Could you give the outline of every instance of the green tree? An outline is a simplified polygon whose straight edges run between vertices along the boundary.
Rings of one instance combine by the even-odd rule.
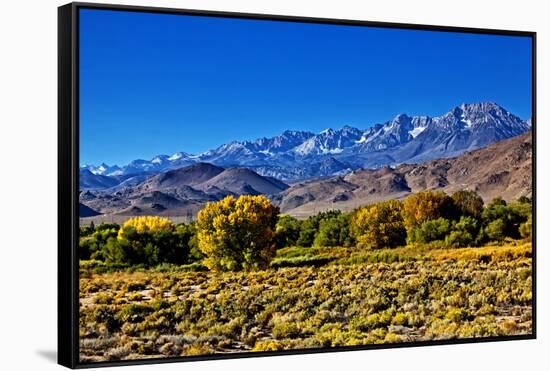
[[[300,221],[293,217],[289,215],[280,215],[277,222],[276,227],[276,231],[277,246],[281,248],[284,247],[295,246],[300,236],[300,231],[301,225]]]
[[[489,223],[485,229],[485,232],[488,238],[489,239],[495,241],[499,241],[503,240],[506,236],[506,224],[504,220],[502,219],[495,219]]]
[[[337,210],[330,210],[328,211],[324,211],[312,216],[305,220],[301,223],[300,234],[297,243],[298,246],[309,247],[313,245],[316,236],[319,230],[319,227],[321,220],[330,219],[335,218],[341,215],[341,211]]]
[[[230,271],[249,270],[267,267],[274,256],[276,251],[275,236],[275,228],[279,211],[277,207],[273,206],[265,196],[241,196],[237,199],[229,196],[220,201],[209,203],[199,212],[197,222],[197,233],[200,251],[205,255],[204,264],[210,269],[218,271]]]
[[[110,237],[102,250],[102,254],[106,262],[115,263],[125,263],[135,265],[139,264],[149,266],[156,265],[162,263],[182,264],[186,262],[189,251],[188,242],[189,238],[185,228],[180,226],[176,227],[169,219],[165,218],[147,216],[149,217],[136,217],[128,219],[118,231],[116,239]]]
[[[487,234],[490,239],[500,240],[505,237],[520,238],[519,226],[527,220],[532,211],[530,204],[522,203],[513,203],[509,205],[501,198],[499,197],[491,201],[484,210],[482,214],[482,220],[487,227],[486,230]]]
[[[449,233],[451,229],[451,223],[448,219],[442,218],[437,218],[439,219],[430,220],[423,223],[418,227],[413,230],[410,238],[411,242],[424,243],[428,243],[434,241],[440,240],[444,240]]]
[[[446,237],[445,241],[448,246],[453,247],[464,247],[469,246],[473,246],[479,231],[479,224],[477,220],[472,217],[468,216],[462,216],[459,221],[454,223],[452,229],[451,233]]]
[[[319,230],[315,237],[313,244],[315,246],[352,246],[355,242],[350,233],[349,226],[350,224],[351,214],[347,213],[343,213],[338,216],[321,220],[319,224]]]
[[[352,235],[356,238],[358,247],[377,249],[388,247],[390,248],[405,245],[407,234],[402,214],[403,207],[402,203],[396,200],[390,200],[382,202],[376,203],[360,209],[356,211],[352,219],[351,226]]]
[[[469,216],[478,219],[480,218],[483,211],[484,204],[483,200],[475,191],[469,190],[460,190],[452,195],[452,198],[457,209],[460,213],[460,215]]]

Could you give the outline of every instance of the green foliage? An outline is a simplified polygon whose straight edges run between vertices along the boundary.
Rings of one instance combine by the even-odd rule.
[[[485,232],[490,240],[499,241],[503,241],[506,236],[506,230],[507,228],[506,223],[504,219],[495,219],[489,223],[485,229]]]
[[[484,203],[482,198],[474,191],[470,190],[461,190],[451,195],[455,206],[458,210],[461,215],[467,216],[479,219],[483,210]]]
[[[308,218],[301,223],[300,234],[298,239],[296,243],[299,246],[306,247],[313,246],[315,238],[319,230],[320,222],[323,220],[338,218],[342,213],[338,210],[328,210],[330,211],[321,212]]]
[[[453,223],[452,230],[450,234],[445,238],[445,243],[450,247],[465,247],[474,245],[477,236],[479,231],[479,224],[477,220],[472,217],[468,216],[462,216],[458,222]]]
[[[474,237],[469,233],[465,231],[453,230],[445,239],[445,243],[450,247],[462,247],[471,246],[474,241]]]
[[[350,227],[351,214],[347,213],[343,213],[333,217],[331,217],[320,220],[319,224],[319,228],[313,242],[313,246],[352,246],[355,242],[350,233]]]
[[[264,196],[241,196],[237,199],[229,196],[220,201],[207,204],[198,214],[197,227],[197,233],[200,249],[205,256],[203,262],[208,268],[219,271],[234,271],[266,268],[275,254],[275,228],[279,210]]]
[[[532,199],[530,197],[524,196],[520,196],[517,200],[516,202],[520,204],[525,204],[532,205]]]
[[[516,239],[521,237],[519,229],[520,225],[527,221],[532,212],[531,204],[526,202],[516,202],[509,205],[500,197],[495,199],[483,210],[482,219],[486,226],[486,232],[489,238],[495,240],[501,240],[507,237],[515,238]]]
[[[91,270],[99,273],[118,269],[142,269],[153,267],[168,272],[210,269],[223,271],[230,270],[314,266],[318,267],[331,264],[342,257],[331,252],[311,255],[279,256],[273,261],[277,246],[280,250],[298,247],[313,251],[318,248],[337,248],[356,247],[370,249],[394,248],[407,242],[415,244],[416,248],[455,247],[479,246],[486,243],[500,243],[506,239],[532,238],[532,200],[523,196],[509,204],[497,197],[484,208],[482,199],[473,191],[458,191],[451,198],[441,191],[424,191],[410,196],[403,202],[392,200],[372,204],[349,213],[333,210],[322,212],[301,221],[288,215],[278,215],[278,210],[265,198],[229,198],[206,206],[200,213],[199,222],[175,225],[167,218],[148,216],[131,218],[121,227],[115,224],[81,226],[78,253],[80,260],[97,262]],[[401,260],[394,254],[385,252],[377,255],[361,255],[345,258],[349,262],[395,262]],[[417,256],[406,259],[417,260]]]
[[[273,268],[294,267],[312,266],[317,267],[323,266],[336,259],[336,257],[328,255],[321,255],[317,256],[302,256],[282,258],[276,258],[272,261],[270,266]]]
[[[532,223],[532,217],[530,214],[527,220],[527,221],[520,225],[519,231],[522,237],[530,240],[532,237],[532,232],[533,228]]]
[[[147,230],[139,232],[133,227],[126,227],[120,231],[117,238],[110,238],[106,244],[104,254],[106,263],[118,263],[141,264],[148,266],[154,266],[158,264],[165,263],[182,264],[186,262],[189,251],[188,241],[190,237],[184,228],[176,228],[156,230]]]
[[[319,222],[317,219],[310,217],[302,222],[301,224],[299,237],[296,244],[303,247],[312,246],[314,239],[318,229]]]
[[[103,248],[110,238],[114,238],[118,235],[119,225],[103,224],[97,227],[81,227],[81,237],[79,241],[78,251],[79,259],[83,260],[92,259],[98,259],[102,260],[104,257],[103,252]]]
[[[121,228],[119,224],[113,223],[103,223],[96,227],[95,226],[95,230],[100,231],[109,230],[113,230],[117,231]],[[89,226],[93,227],[93,221],[92,224]]]
[[[439,219],[430,220],[423,223],[418,227],[417,227],[411,232],[412,236],[410,237],[411,242],[422,243],[428,243],[434,241],[440,240],[444,240],[449,233],[451,229],[451,223],[448,219],[442,218],[437,218]]]
[[[277,222],[275,231],[276,235],[277,243],[277,247],[281,248],[286,247],[295,246],[300,236],[301,222],[295,218],[289,215],[280,215]]]

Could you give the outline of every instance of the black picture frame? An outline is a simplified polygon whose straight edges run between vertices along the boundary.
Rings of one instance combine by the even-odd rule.
[[[536,339],[537,328],[536,285],[536,203],[536,128],[537,124],[536,97],[536,32],[432,25],[377,22],[358,20],[307,17],[166,8],[74,2],[58,8],[58,363],[69,368],[80,368],[146,364],[237,358],[262,357],[280,355],[320,353],[374,349],[441,345]],[[532,200],[533,225],[532,252],[533,265],[532,270],[533,295],[532,300],[532,333],[524,335],[465,339],[438,340],[402,343],[275,351],[256,353],[252,352],[181,357],[83,363],[79,362],[79,290],[78,257],[76,252],[79,236],[79,55],[79,9],[117,10],[121,11],[208,16],[230,18],[325,24],[402,29],[438,31],[477,34],[508,35],[529,37],[532,41],[532,131],[533,145],[532,178],[533,195]]]

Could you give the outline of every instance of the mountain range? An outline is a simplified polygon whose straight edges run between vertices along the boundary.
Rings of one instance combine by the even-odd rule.
[[[149,176],[132,186],[114,187],[104,190],[84,190],[80,191],[81,217],[94,216],[101,214],[124,216],[141,215],[183,216],[192,219],[207,202],[218,200],[228,195],[265,194],[285,213],[299,217],[304,217],[329,209],[350,210],[369,203],[386,199],[400,199],[416,192],[428,189],[441,189],[449,193],[462,189],[472,189],[478,192],[486,202],[498,195],[509,201],[521,196],[530,196],[532,192],[532,139],[530,131],[522,134],[452,158],[442,158],[418,164],[405,164],[375,168],[354,170],[348,173],[287,184],[275,178],[263,176],[248,168],[242,167],[225,168],[209,163],[201,162]],[[103,179],[109,176],[97,175]]]
[[[272,138],[262,138],[252,141],[233,141],[197,155],[180,152],[170,155],[159,155],[149,160],[137,159],[124,166],[102,164],[81,166],[81,189],[106,189],[118,186],[122,183],[133,185],[149,176],[197,163],[208,163],[226,168],[233,167],[246,167],[263,176],[273,177],[286,182],[293,182],[307,179],[345,174],[357,169],[374,168],[405,163],[419,163],[438,158],[453,157],[465,152],[484,147],[495,142],[522,134],[530,128],[530,120],[525,121],[492,102],[461,104],[439,117],[398,115],[385,123],[376,124],[364,130],[346,126],[336,130],[327,129],[317,134],[305,131],[286,131]]]

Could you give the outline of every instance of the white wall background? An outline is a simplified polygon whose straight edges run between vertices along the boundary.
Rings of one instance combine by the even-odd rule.
[[[64,1],[54,0],[3,1],[0,13],[0,172],[0,370],[39,370],[60,369],[55,363],[56,339],[56,168],[57,8]],[[548,366],[550,344],[549,295],[547,295],[550,265],[548,249],[550,224],[549,200],[550,174],[546,171],[550,157],[550,126],[544,119],[549,116],[546,95],[550,82],[546,68],[550,59],[550,28],[544,0],[471,0],[451,1],[429,0],[339,1],[279,0],[165,0],[153,1],[119,0],[127,4],[338,18],[538,31],[538,41],[538,217],[538,340],[476,344],[245,359],[128,367],[127,369],[186,370],[280,370],[303,369],[331,370],[335,369],[358,370],[369,369],[400,370],[540,370]]]

